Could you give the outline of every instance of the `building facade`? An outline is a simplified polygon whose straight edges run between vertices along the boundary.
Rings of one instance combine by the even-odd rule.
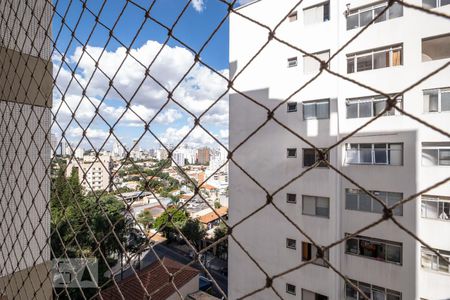
[[[48,275],[51,267],[50,261],[50,250],[48,240],[50,233],[50,214],[48,209],[50,198],[50,160],[52,149],[50,132],[52,97],[52,71],[50,35],[51,7],[45,0],[34,1],[32,9],[24,0],[0,1],[0,179],[0,207],[1,211],[0,224],[0,299],[51,299],[52,295],[51,281]]]
[[[74,156],[69,162],[66,169],[66,176],[71,176],[73,169],[77,170],[79,178],[80,183],[86,192],[97,191],[110,191],[112,188],[112,173],[113,164],[112,159],[110,155],[102,155],[97,158],[94,156],[89,156],[85,155],[82,160],[76,159]]]
[[[233,234],[250,255],[251,259],[232,238],[229,247],[229,299],[237,299],[266,285],[266,275],[284,274],[273,281],[273,286],[284,299],[364,299],[322,260],[285,272],[315,257],[318,251],[308,238],[325,247],[380,219],[383,215],[382,206],[360,189],[366,189],[390,206],[403,199],[415,194],[450,176],[450,138],[394,110],[387,111],[384,115],[354,134],[355,130],[385,109],[387,99],[375,91],[396,96],[397,102],[405,111],[449,133],[450,129],[450,69],[446,68],[424,81],[417,81],[450,61],[450,21],[396,3],[387,9],[387,2],[373,1],[305,1],[295,8],[298,1],[259,0],[243,6],[237,11],[248,18],[232,13],[230,19],[230,75],[235,89],[245,94],[230,94],[230,150],[234,149],[269,117],[262,105],[272,110],[289,97],[273,114],[283,126],[271,120],[235,151],[232,157],[253,179],[234,164],[230,163],[230,195],[229,218],[231,225],[238,223],[267,202],[267,194],[261,187],[274,194],[273,201],[279,210],[269,204],[233,229]],[[448,263],[429,251],[392,221],[388,220],[370,228],[350,239],[331,248],[325,255],[331,264],[373,299],[447,299],[450,294]],[[399,223],[446,257],[450,255],[450,187],[447,182],[392,210]],[[287,182],[304,172],[317,161],[317,154],[305,140],[319,148],[326,148],[349,136],[328,153],[328,162],[349,179],[321,164],[285,186]],[[277,38],[328,62],[331,71],[350,79],[346,80],[326,71],[320,72],[320,62],[275,39],[266,45],[270,33],[249,18],[273,29],[281,22],[276,31]],[[450,14],[449,2],[412,0],[408,3],[431,8],[440,13]],[[255,294],[249,299],[277,299],[277,295],[269,288]],[[349,42],[359,31],[385,9],[384,13],[357,38]],[[352,80],[362,83],[365,87],[355,84]]]

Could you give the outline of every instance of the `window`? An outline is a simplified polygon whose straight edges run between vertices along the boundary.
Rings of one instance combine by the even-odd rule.
[[[435,249],[434,250],[440,254],[442,256],[448,260],[443,259],[427,248],[426,247],[422,247],[421,252],[421,263],[422,267],[426,269],[433,270],[446,273],[450,273],[450,270],[448,261],[450,261],[450,251]]]
[[[328,300],[328,297],[317,293],[312,292],[308,290],[302,289],[302,300]]]
[[[296,286],[288,283],[286,283],[286,293],[293,294],[291,295],[296,295]]]
[[[294,249],[295,251],[296,247],[296,240],[294,239],[287,238],[286,241],[286,247],[290,249]]]
[[[359,293],[355,288],[349,284],[345,282],[345,290],[346,296],[345,300],[358,300],[367,299],[363,297],[365,296],[370,299],[379,300],[401,300],[403,295],[399,292],[381,287],[362,282],[359,282],[354,280],[350,280],[353,284],[359,288],[364,294],[364,296]]]
[[[311,196],[303,195],[302,198],[302,214],[305,215],[315,216],[329,218],[329,198],[323,197]]]
[[[288,68],[295,67],[298,65],[297,61],[297,57],[290,57],[292,58],[288,58]]]
[[[348,210],[364,211],[365,212],[382,213],[383,209],[382,205],[376,200],[361,190],[355,189],[346,189],[345,204],[345,209]],[[403,194],[394,192],[372,191],[369,192],[379,199],[383,201],[389,207],[399,202],[403,199]],[[402,204],[393,210],[393,214],[399,216],[403,216],[403,209]]]
[[[361,236],[357,236],[346,241],[346,253],[349,254],[371,258],[377,260],[400,265],[402,264],[402,244],[400,243],[393,242],[365,237]]]
[[[399,66],[403,64],[403,45],[395,45],[376,49],[374,49],[358,53],[352,54],[347,55],[347,73],[351,73],[364,71],[395,66]]]
[[[347,99],[346,103],[347,111],[347,118],[360,118],[373,117],[381,113],[386,107],[386,98],[383,96],[374,96],[372,97],[365,97],[361,98]],[[393,108],[385,112],[383,116],[390,116],[396,114],[396,110]],[[396,98],[401,107],[402,97],[400,96]]]
[[[384,10],[385,10],[388,4],[387,2],[377,4],[357,9],[351,10],[347,18],[347,30],[365,26],[378,16]],[[373,23],[377,23],[396,18],[403,16],[403,5],[396,2],[390,7],[381,15]]]
[[[328,1],[327,2],[311,7],[304,9],[304,25],[310,25],[320,23],[322,23],[330,20],[330,5]]]
[[[314,165],[318,160],[319,162],[319,156],[315,149],[309,148],[305,149],[303,149],[303,165],[304,167],[308,167]],[[315,167],[328,167],[328,166],[325,162],[321,162]],[[328,158],[328,154],[326,154],[326,160],[329,161]]]
[[[427,143],[422,143],[422,166],[450,166],[450,143],[429,143],[425,142]]]
[[[297,21],[298,17],[297,11],[295,11],[291,13],[288,17],[289,22],[292,22]]]
[[[433,37],[422,39],[422,61],[424,62],[441,59],[450,58],[450,34]]]
[[[288,148],[287,151],[287,157],[289,158],[293,158],[297,157],[297,149],[295,148]]]
[[[297,102],[288,102],[287,105],[287,112],[296,112],[297,110]]]
[[[422,2],[422,6],[429,9],[443,6],[448,5],[450,4],[450,0],[423,0]]]
[[[370,144],[346,144],[346,163],[350,165],[364,164],[375,165],[394,165],[398,166],[403,164],[403,144],[399,143],[382,143]]]
[[[424,108],[424,112],[450,112],[450,88],[439,88],[441,89],[436,89],[424,90],[423,92]]]
[[[296,203],[296,194],[288,193],[287,194],[287,203]]]
[[[441,220],[450,221],[450,197],[436,196],[423,195],[421,205],[421,216],[424,218],[437,219]]]
[[[327,62],[329,60],[330,56],[329,50],[324,51],[315,53],[312,53],[316,58],[306,55],[303,56],[303,61],[304,75],[315,74],[319,72],[321,67],[320,63],[317,59],[321,61]]]
[[[316,258],[318,250],[315,246],[310,243],[306,242],[302,242],[302,261],[309,261]],[[328,267],[324,260],[320,258],[311,263],[324,267]],[[324,258],[329,261],[329,252],[328,250],[324,252]]]
[[[302,103],[303,111],[303,118],[304,120],[313,119],[329,119],[330,109],[330,103],[329,99],[321,99],[323,100],[319,100],[304,102]]]

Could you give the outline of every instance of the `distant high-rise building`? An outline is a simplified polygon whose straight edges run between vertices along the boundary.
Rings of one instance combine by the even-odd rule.
[[[240,164],[230,163],[229,222],[233,229],[233,236],[243,244],[245,252],[231,238],[229,244],[229,299],[238,299],[258,290],[253,299],[363,299],[362,295],[344,280],[320,258],[311,264],[300,265],[317,257],[318,247],[330,245],[381,219],[383,215],[383,207],[373,196],[391,206],[448,178],[450,161],[450,139],[393,108],[365,127],[361,127],[386,109],[388,98],[374,91],[397,96],[397,105],[416,117],[450,133],[450,67],[434,72],[450,61],[450,20],[404,6],[402,1],[333,1],[259,0],[240,7],[230,18],[230,70],[233,89],[240,92],[230,94],[230,150],[239,146],[232,159]],[[391,220],[384,221],[334,246],[323,254],[336,269],[355,284],[371,299],[448,299],[450,295],[449,264],[437,252],[448,260],[450,256],[450,186],[447,181],[391,211],[398,223],[436,250],[430,251]],[[433,9],[436,13],[450,14],[449,1],[410,0],[409,4]],[[317,162],[320,155],[308,142],[319,148],[334,146],[327,155],[330,164],[354,182],[349,181],[324,163]],[[247,99],[253,99],[271,110],[282,104],[274,113],[278,122],[268,119],[267,113]],[[268,30],[251,22],[248,17],[277,30],[273,33],[280,39],[268,42]],[[270,289],[260,290],[267,282],[267,276],[283,273],[270,283],[279,294]],[[321,63],[302,51],[315,54],[334,74],[322,69]],[[264,206],[267,197],[276,191],[272,205]],[[255,135],[254,132],[263,122],[267,122]],[[361,187],[373,194],[366,194]]]
[[[76,170],[78,173],[80,183],[86,192],[97,191],[110,191],[112,188],[111,184],[112,164],[112,160],[111,156],[102,155],[97,158],[94,156],[89,156],[87,155],[82,158],[84,160],[72,159],[67,166],[66,171],[66,176],[70,176],[73,170]]]
[[[210,160],[210,150],[208,147],[205,147],[197,149],[197,163],[200,164],[205,165],[209,164]]]
[[[115,141],[113,145],[112,153],[114,157],[121,158],[123,158],[125,155],[125,149],[123,144],[121,144],[117,141]]]

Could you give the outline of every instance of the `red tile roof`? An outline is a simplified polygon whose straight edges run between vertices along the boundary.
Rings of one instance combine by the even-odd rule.
[[[170,282],[170,278],[159,261],[156,262],[146,267],[140,271],[121,281],[117,282],[120,291],[125,299],[145,299],[146,293],[142,286],[143,285],[150,296],[152,300],[164,300],[176,292],[174,286]],[[199,271],[191,267],[186,267],[182,264],[167,258],[163,258],[162,262],[169,272],[172,274],[185,267],[186,268],[174,277],[173,282],[178,290],[199,274]],[[123,299],[116,285],[114,285],[101,292],[101,298],[110,300]],[[138,276],[142,284],[139,282]]]
[[[198,218],[201,223],[206,224],[207,224],[220,218],[218,216],[222,217],[228,214],[228,208],[223,206],[215,210],[215,212],[211,212]]]

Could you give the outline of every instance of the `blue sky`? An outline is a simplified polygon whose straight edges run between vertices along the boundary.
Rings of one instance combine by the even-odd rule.
[[[168,37],[167,31],[163,26],[171,27],[189,1],[185,0],[157,0],[151,10],[149,15],[156,20],[145,20],[144,12],[133,3],[122,0],[107,1],[102,9],[102,1],[86,1],[87,9],[83,11],[81,0],[57,2],[53,26],[53,34],[58,50],[53,54],[55,82],[53,111],[61,128],[54,126],[54,132],[60,137],[62,129],[67,128],[65,137],[76,145],[80,140],[83,148],[91,147],[82,138],[82,131],[89,125],[87,136],[96,146],[101,145],[108,137],[108,128],[117,122],[119,116],[124,115],[114,128],[119,139],[130,147],[133,140],[140,137],[144,131],[144,124],[152,118],[167,99],[166,89],[172,90],[189,68],[193,68],[189,74],[175,90],[174,98],[197,117],[226,90],[226,80],[201,64],[195,64],[193,53],[171,37],[164,49],[157,57],[149,71],[157,81],[144,77],[145,69],[155,57]],[[209,37],[227,14],[227,5],[218,0],[193,0],[179,20],[173,31],[173,35],[195,51],[199,51]],[[151,130],[166,144],[175,145],[193,126],[193,117],[171,101],[150,125]],[[228,78],[228,21],[227,19],[201,53],[201,60]],[[202,123],[212,134],[226,144],[228,136],[228,105],[226,95],[205,116]],[[196,129],[187,141],[192,147],[205,144],[213,146],[213,140],[202,130]],[[142,139],[140,146],[144,148],[158,148],[159,144],[147,133]],[[144,0],[133,0],[138,5],[148,8],[152,1]],[[113,38],[109,39],[109,30],[116,23]],[[115,75],[113,90],[109,86],[109,79]],[[109,148],[115,139],[110,137],[105,148]],[[73,111],[78,122],[70,122]],[[130,56],[126,55],[124,46],[131,49]],[[126,102],[131,99],[130,110],[126,110]],[[101,116],[94,116],[97,107]],[[63,25],[61,16],[65,16],[65,25]],[[94,14],[99,16],[97,25]],[[73,70],[76,80],[71,79]],[[102,73],[95,67],[96,62]],[[72,39],[72,30],[76,39]],[[60,56],[65,53],[65,60]]]

